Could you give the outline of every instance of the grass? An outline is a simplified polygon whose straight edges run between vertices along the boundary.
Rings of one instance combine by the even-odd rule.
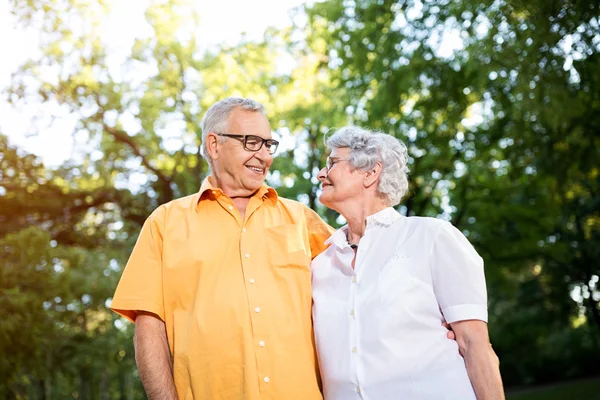
[[[581,380],[536,388],[526,389],[517,393],[507,395],[507,400],[600,400],[600,377],[595,379]]]

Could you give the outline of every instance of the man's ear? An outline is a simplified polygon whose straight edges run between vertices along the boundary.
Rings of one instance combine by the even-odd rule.
[[[206,150],[208,154],[207,155],[213,160],[218,159],[219,154],[219,150],[218,146],[219,138],[215,133],[211,132],[209,132],[206,137]]]
[[[370,187],[375,184],[378,181],[382,171],[382,164],[379,162],[377,162],[376,165],[365,173],[364,184],[366,188]]]

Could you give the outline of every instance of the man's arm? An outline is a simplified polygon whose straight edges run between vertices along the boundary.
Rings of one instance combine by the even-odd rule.
[[[460,351],[465,360],[468,375],[478,400],[505,400],[503,387],[499,369],[499,360],[492,348],[489,339],[487,325],[485,322],[478,320],[466,320],[455,322],[450,324],[456,336],[456,340],[459,346]]]
[[[135,358],[141,380],[149,400],[178,400],[173,377],[173,370],[166,332],[165,323],[154,314],[146,312],[139,311],[135,320],[135,329],[134,340]]]

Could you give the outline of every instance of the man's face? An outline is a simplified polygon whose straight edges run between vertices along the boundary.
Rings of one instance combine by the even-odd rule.
[[[229,137],[224,143],[219,143],[220,150],[217,159],[213,159],[213,168],[221,184],[227,186],[222,188],[227,190],[231,196],[249,196],[258,190],[263,184],[274,157],[269,153],[265,144],[257,151],[249,151],[245,149],[242,141]],[[259,112],[247,111],[237,108],[232,111],[229,118],[229,130],[223,133],[238,135],[255,135],[265,139],[272,139],[270,125],[266,117]]]
[[[343,202],[354,198],[358,198],[364,189],[363,184],[364,173],[360,171],[353,169],[351,164],[348,160],[351,151],[347,148],[334,148],[328,159],[329,168],[325,167],[319,173],[317,177],[321,182],[322,190],[319,199],[322,204],[334,210],[339,210],[339,204]]]

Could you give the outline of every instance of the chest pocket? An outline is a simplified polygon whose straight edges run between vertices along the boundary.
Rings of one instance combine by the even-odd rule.
[[[310,258],[307,253],[301,225],[297,224],[287,224],[266,228],[265,231],[268,256],[270,264],[274,267],[282,267],[303,269],[310,274]]]
[[[312,300],[311,287],[310,253],[306,249],[302,225],[288,224],[266,228],[265,230],[269,268],[275,283],[272,289],[273,297],[272,311],[281,323],[277,333],[283,340],[290,340],[290,343],[297,343],[297,348],[304,349],[306,321],[310,321],[310,316]]]

